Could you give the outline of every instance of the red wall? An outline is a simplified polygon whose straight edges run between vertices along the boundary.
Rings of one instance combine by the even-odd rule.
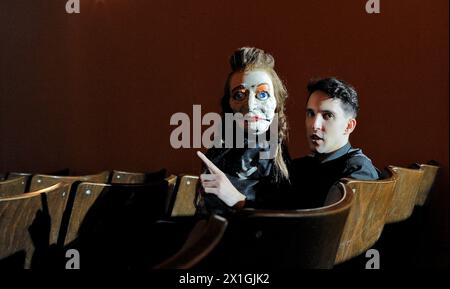
[[[192,104],[201,104],[203,112],[219,111],[219,101],[228,70],[228,57],[234,49],[243,46],[256,46],[271,52],[275,57],[279,73],[286,83],[290,96],[287,106],[291,130],[289,144],[292,157],[297,157],[307,153],[303,120],[307,80],[312,77],[334,75],[352,83],[359,90],[361,107],[357,128],[351,139],[353,145],[362,147],[380,169],[389,164],[399,165],[436,160],[443,165],[431,206],[435,213],[431,224],[440,237],[448,234],[448,98],[448,0],[411,0],[381,1],[381,14],[368,14],[364,11],[365,1],[278,1],[275,7],[273,1],[166,1],[81,0],[81,13],[68,15],[64,10],[65,1],[23,1],[7,0],[0,3],[0,172],[13,171],[45,172],[67,167],[80,174],[109,169],[119,169],[135,171],[154,170],[164,167],[173,173],[198,173],[200,162],[192,149],[174,150],[170,145],[170,116],[176,112],[192,113]],[[442,237],[440,246],[448,246],[448,237]]]

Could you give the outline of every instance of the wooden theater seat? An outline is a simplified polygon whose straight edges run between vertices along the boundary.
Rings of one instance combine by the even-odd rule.
[[[217,215],[212,215],[206,220],[198,220],[188,236],[187,239],[181,249],[175,254],[154,267],[154,269],[189,269],[195,266],[207,256],[215,248],[222,238],[228,223],[226,219]]]
[[[176,193],[173,208],[171,214],[172,217],[179,216],[193,216],[196,211],[195,201],[196,195],[196,190],[199,177],[191,175],[184,175],[180,177],[180,181],[178,185],[178,189]]]
[[[153,247],[149,244],[160,238],[152,229],[157,220],[164,219],[168,185],[166,180],[160,182],[144,184],[104,184],[83,182],[75,185],[71,193],[76,192],[71,202],[72,206],[64,216],[64,223],[68,224],[64,241],[65,248],[73,248],[78,249],[83,259],[84,268],[93,269],[100,267],[113,269],[140,268],[148,263],[148,259],[152,257]]]
[[[0,181],[0,197],[14,196],[17,195],[22,194],[25,192],[27,181],[26,182],[26,177],[22,176],[23,177],[19,177],[2,181]]]
[[[416,199],[415,204],[418,206],[422,206],[424,205],[426,201],[430,191],[433,186],[434,182],[435,182],[436,176],[439,170],[439,166],[438,165],[426,164],[414,164],[413,167],[414,168],[423,170],[423,176],[418,190]]]
[[[73,189],[71,195],[71,201],[65,216],[65,222],[67,222],[67,232],[63,240],[59,241],[65,245],[73,241],[79,236],[80,230],[84,223],[87,227],[93,225],[90,223],[109,222],[108,218],[115,219],[122,214],[137,213],[147,216],[154,216],[160,218],[164,217],[167,213],[166,208],[168,201],[168,182],[164,180],[159,182],[144,184],[105,184],[85,182],[79,183]],[[141,209],[143,212],[124,212],[133,206],[137,210]]]
[[[353,191],[344,184],[340,183],[336,185],[341,196],[337,202],[320,208],[295,210],[275,210],[243,209],[229,219],[229,224],[223,240],[209,260],[206,266],[216,266],[220,269],[245,269],[268,269],[291,268],[299,269],[332,268],[334,264],[342,232],[349,212],[353,202]]]
[[[119,190],[122,188],[124,193],[129,195],[129,190],[133,188],[133,186],[116,186],[119,185],[127,185],[125,184],[104,184],[83,182],[74,187],[71,196],[71,203],[66,213],[67,231],[66,235],[64,236],[64,240],[60,240],[60,244],[67,244],[73,241],[77,236],[79,228],[87,213],[94,204],[99,196],[104,192],[109,191]],[[169,212],[169,208],[173,194],[177,178],[175,175],[171,175],[164,180],[167,182],[167,194],[164,200],[164,216],[168,216]],[[142,188],[150,188],[153,183],[152,183]],[[140,185],[138,184],[130,184],[133,185]],[[139,186],[134,186],[135,188]]]
[[[396,173],[397,173],[398,177],[395,187],[394,193],[391,204],[386,219],[386,224],[402,221],[410,217],[414,209],[419,189],[423,176],[424,170],[420,169],[416,169],[406,168],[395,166],[390,165],[387,169]]]
[[[114,170],[112,171],[110,183],[113,184],[141,184],[151,182],[159,181],[165,178],[167,172],[164,168],[160,170],[155,172],[133,172]]]
[[[48,188],[11,197],[0,198],[0,267],[5,268],[30,268],[32,263],[33,255],[38,251],[42,252],[46,252],[49,246],[56,244],[57,238],[60,228],[63,212],[67,201],[69,185],[67,184],[59,183]]]
[[[356,180],[347,178],[340,180],[353,190],[354,194],[354,201],[352,206],[340,240],[339,248],[337,252],[335,263],[339,264],[361,254],[371,247],[379,238],[382,232],[385,222],[392,200],[397,179],[396,173],[392,171],[388,171],[385,179],[381,180],[370,181]]]
[[[26,177],[27,181],[29,179],[31,179],[32,175],[31,173],[25,173],[15,172],[11,172],[9,173],[8,174],[7,179],[12,180],[10,179],[14,179],[20,177]]]
[[[170,217],[172,213],[173,206],[175,201],[176,192],[178,179],[178,176],[172,174],[165,178],[168,184],[167,201],[166,205],[165,206],[165,215],[166,217]]]

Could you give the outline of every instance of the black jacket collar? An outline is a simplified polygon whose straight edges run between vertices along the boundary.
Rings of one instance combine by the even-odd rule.
[[[352,148],[350,143],[348,142],[346,142],[348,143],[339,149],[331,153],[323,154],[317,153],[313,154],[313,157],[321,163],[323,163],[331,161],[339,158],[347,154]]]

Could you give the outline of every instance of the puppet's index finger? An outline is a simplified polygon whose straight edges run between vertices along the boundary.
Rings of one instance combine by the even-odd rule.
[[[197,154],[210,170],[211,172],[215,174],[221,173],[223,172],[203,154],[202,152],[198,151],[197,150]]]

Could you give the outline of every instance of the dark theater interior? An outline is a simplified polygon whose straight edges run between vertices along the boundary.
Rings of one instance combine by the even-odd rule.
[[[159,272],[168,269],[184,269],[172,276],[177,284],[215,281],[199,278],[204,272],[227,271],[239,274],[230,278],[236,283],[262,283],[280,268],[301,269],[330,269],[334,271],[420,269],[442,270],[449,268],[449,25],[449,0],[341,0],[261,1],[151,0],[0,0],[0,268],[4,270],[138,269]],[[285,139],[275,142],[279,158],[268,160],[270,171],[286,166],[292,180],[281,186],[264,188],[290,206],[272,208],[252,207],[251,196],[237,185],[251,183],[251,172],[232,155],[239,148],[227,150],[222,163],[202,161],[196,151],[201,151],[212,160],[205,138],[208,129],[213,127],[207,116],[222,116],[226,106],[236,113],[235,104],[245,103],[249,112],[258,105],[267,105],[258,86],[254,95],[250,75],[269,76],[269,84],[262,85],[278,97],[278,82],[265,70],[234,70],[230,56],[241,47],[256,47],[273,56],[276,73],[287,91],[287,98],[276,99],[275,118],[287,121]],[[356,126],[351,129],[350,144],[369,157],[378,174],[376,179],[359,179],[349,175],[337,176],[324,204],[310,208],[298,207],[283,196],[310,194],[316,196],[323,185],[321,174],[306,166],[307,177],[297,176],[291,162],[279,164],[278,159],[299,159],[311,153],[309,142],[318,146],[326,141],[315,134],[310,140],[308,121],[313,111],[309,106],[315,92],[309,92],[307,86],[311,81],[331,77],[345,81],[357,91],[359,103]],[[255,116],[246,125],[245,132],[250,134],[251,125],[273,120]],[[215,199],[228,209],[205,213]],[[247,175],[232,176],[225,170],[232,166],[240,167]],[[235,92],[236,75],[242,75],[241,94]],[[262,188],[266,177],[254,181],[251,188]],[[329,103],[343,103],[320,90]],[[259,174],[263,161],[258,158],[253,168]],[[264,194],[256,189],[256,201]],[[329,151],[316,149],[316,156]],[[205,172],[215,180],[202,178]],[[206,188],[214,182],[219,188]]]

